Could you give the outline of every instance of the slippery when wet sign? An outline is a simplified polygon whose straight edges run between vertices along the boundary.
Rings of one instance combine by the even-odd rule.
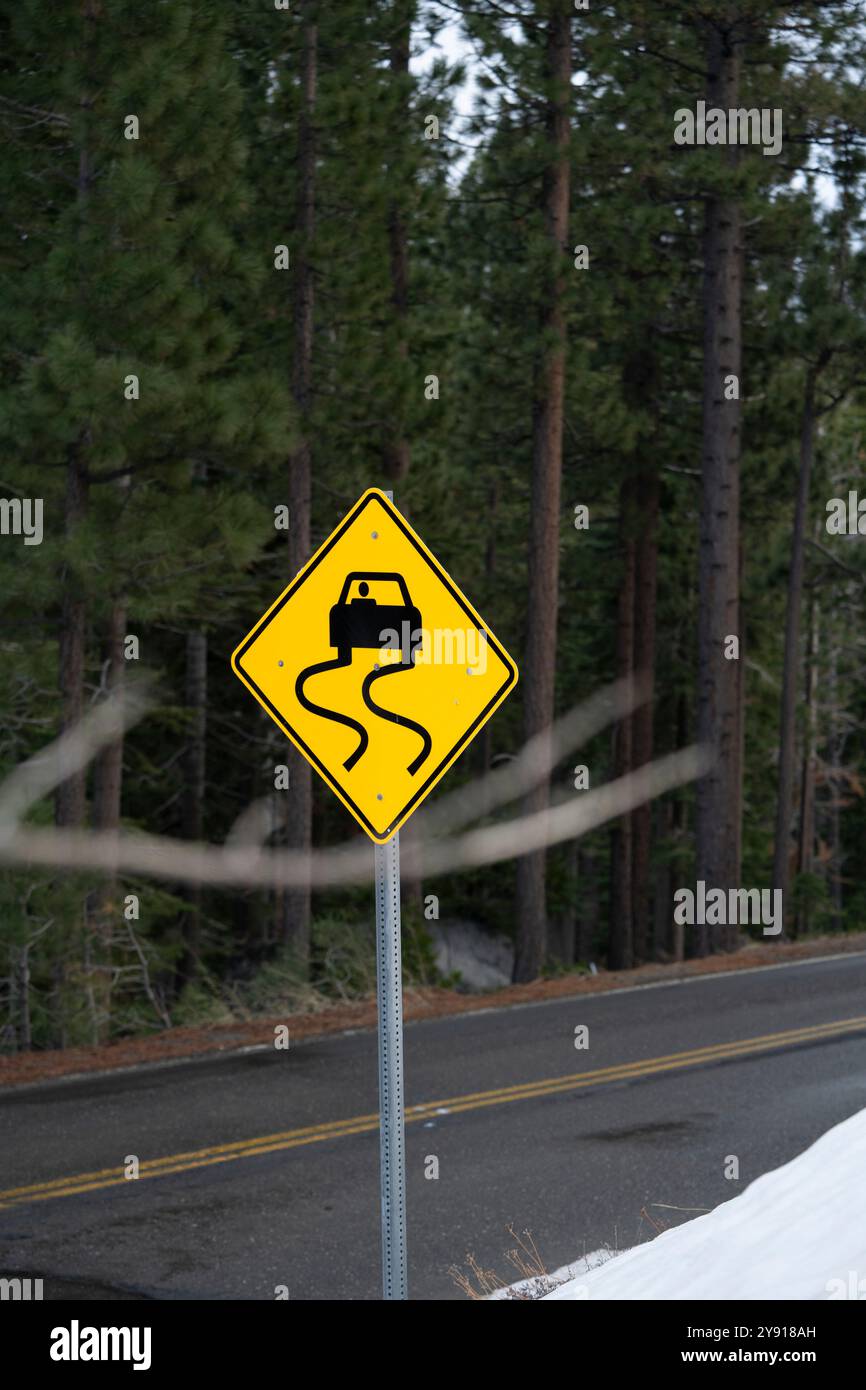
[[[517,667],[463,594],[383,491],[369,488],[238,647],[231,660],[236,674],[324,779],[373,840],[384,844],[406,821],[517,683]]]

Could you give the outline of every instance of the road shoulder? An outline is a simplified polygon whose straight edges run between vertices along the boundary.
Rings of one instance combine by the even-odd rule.
[[[325,1007],[314,1012],[268,1016],[225,1024],[166,1029],[156,1034],[103,1045],[77,1047],[55,1052],[35,1052],[0,1058],[0,1090],[86,1075],[175,1062],[273,1045],[277,1029],[288,1027],[292,1043],[319,1036],[374,1029],[376,1022],[375,998]],[[515,985],[481,994],[432,987],[406,989],[403,1016],[409,1022],[651,986],[866,952],[866,931],[795,942],[751,943],[736,952],[680,962],[650,963],[629,971],[572,972],[522,985]]]

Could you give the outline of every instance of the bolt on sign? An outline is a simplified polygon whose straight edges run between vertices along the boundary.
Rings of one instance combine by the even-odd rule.
[[[474,608],[383,491],[371,487],[365,493],[232,654],[232,666],[238,676],[376,843],[384,844],[412,814],[517,683],[517,667]]]

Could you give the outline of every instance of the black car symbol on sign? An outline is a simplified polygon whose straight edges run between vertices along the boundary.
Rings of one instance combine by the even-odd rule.
[[[420,610],[412,604],[404,577],[395,572],[352,572],[346,578],[336,604],[329,611],[329,645],[337,651],[336,658],[309,666],[298,674],[295,685],[296,696],[302,707],[310,713],[352,729],[358,737],[357,746],[342,764],[349,772],[368,748],[369,740],[367,729],[352,716],[317,703],[306,696],[305,685],[312,677],[351,665],[353,649],[401,648],[401,661],[379,666],[378,662],[364,676],[361,693],[364,706],[379,718],[415,733],[422,741],[421,749],[406,769],[413,776],[428,758],[432,749],[432,739],[427,729],[407,716],[398,714],[378,704],[371,696],[371,685],[387,676],[415,669],[415,655],[422,642]],[[398,585],[402,603],[381,604],[369,596],[370,583]],[[358,584],[358,594],[350,600],[349,595],[353,582]],[[396,633],[396,641],[385,639]]]
[[[347,576],[337,603],[330,609],[330,645],[341,652],[351,648],[378,648],[384,646],[383,636],[388,632],[396,632],[400,638],[400,645],[412,645],[412,634],[419,633],[422,625],[420,610],[412,604],[406,582],[400,574],[387,572],[353,572]],[[381,603],[369,595],[371,581],[378,586],[385,583],[399,586],[402,604]],[[358,583],[358,595],[348,601],[348,596],[353,583]],[[410,634],[408,644],[402,639],[405,633]]]

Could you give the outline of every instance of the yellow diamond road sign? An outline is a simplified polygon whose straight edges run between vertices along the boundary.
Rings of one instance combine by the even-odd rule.
[[[231,662],[237,675],[324,779],[373,840],[384,843],[406,821],[516,684],[517,667],[449,576],[382,490],[369,489],[236,649]]]

